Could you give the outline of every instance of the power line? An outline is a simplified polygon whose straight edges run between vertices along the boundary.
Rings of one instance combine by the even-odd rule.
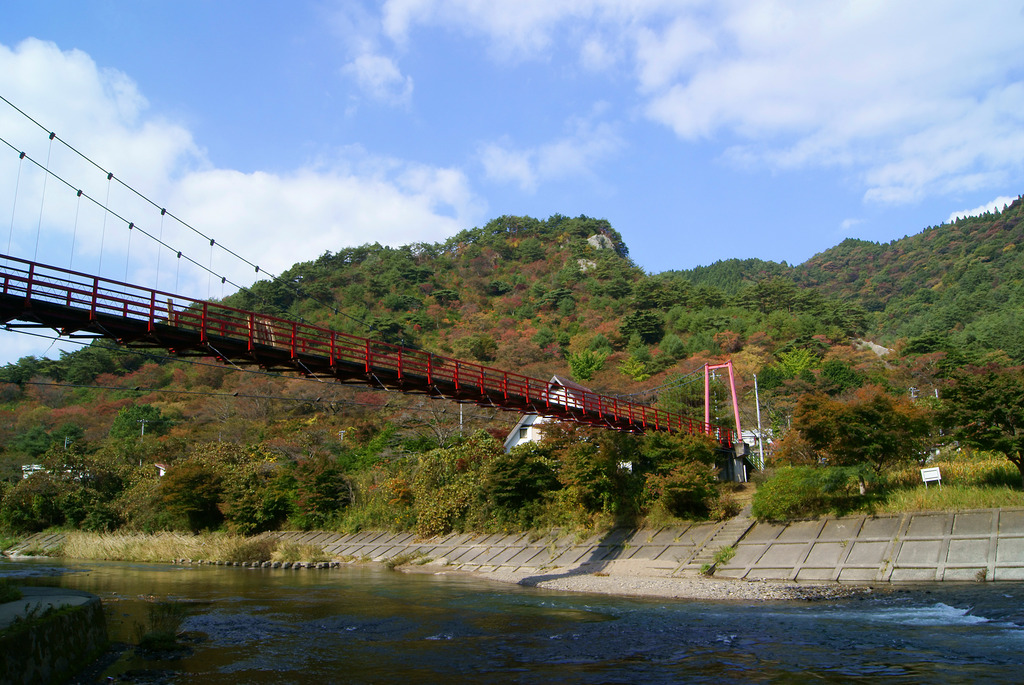
[[[109,182],[114,181],[155,209],[160,211],[161,218],[168,216],[198,236],[209,242],[210,248],[218,247],[231,256],[254,269],[257,274],[261,271],[273,281],[283,283],[297,295],[304,296],[331,310],[335,314],[349,319],[371,331],[376,330],[374,326],[339,309],[334,305],[302,292],[302,288],[291,281],[264,269],[237,253],[169,211],[106,169],[36,120],[2,95],[0,99],[47,134],[51,143],[55,139],[83,160],[104,174]],[[47,175],[51,175],[72,190],[77,192],[79,197],[84,196],[92,202],[127,224],[129,229],[137,228],[146,236],[163,247],[177,253],[178,259],[184,258],[193,265],[213,276],[220,278],[222,284],[229,283],[235,288],[255,296],[249,288],[228,280],[226,276],[217,273],[188,256],[163,242],[162,238],[158,238],[86,194],[80,189],[76,189],[72,184],[32,158],[5,139],[0,137],[1,141],[24,159],[28,159]]]

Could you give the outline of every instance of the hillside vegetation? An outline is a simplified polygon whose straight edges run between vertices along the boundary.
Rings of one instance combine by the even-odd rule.
[[[935,227],[886,245],[848,240],[798,266],[749,259],[724,261],[694,270],[647,274],[631,260],[623,237],[604,220],[556,215],[544,220],[506,215],[440,243],[392,247],[365,245],[324,254],[228,298],[226,303],[543,378],[562,374],[600,391],[703,417],[703,364],[731,358],[745,427],[755,426],[753,379],[758,376],[762,419],[774,437],[770,461],[813,467],[815,493],[843,493],[885,487],[887,473],[925,459],[937,448],[972,447],[994,451],[1019,467],[1024,413],[1020,364],[1024,363],[1024,229],[1020,199],[1002,211]],[[544,442],[503,455],[499,444],[518,417],[489,409],[238,369],[207,360],[188,362],[98,342],[53,361],[28,357],[0,369],[1,525],[12,532],[62,525],[94,529],[228,528],[246,533],[284,526],[415,529],[425,535],[460,528],[551,526],[725,515],[733,511],[728,491],[714,482],[714,452],[702,441],[660,435],[626,436],[593,429],[554,428]],[[722,380],[712,383],[715,418],[724,419],[730,403]],[[29,479],[20,478],[26,463],[43,467]]]

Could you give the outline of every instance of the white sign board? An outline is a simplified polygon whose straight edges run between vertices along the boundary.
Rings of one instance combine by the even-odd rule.
[[[929,482],[937,482],[941,485],[941,478],[940,469],[936,467],[935,467],[921,469],[922,479],[926,486],[926,488]]]

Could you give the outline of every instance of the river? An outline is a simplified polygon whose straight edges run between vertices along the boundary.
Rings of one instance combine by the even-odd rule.
[[[300,570],[32,560],[0,562],[0,577],[19,578],[26,584],[56,585],[93,592],[105,600],[111,639],[131,644],[152,600],[178,600],[188,604],[186,649],[181,655],[124,653],[96,682],[183,683],[560,683],[717,683],[782,682],[868,683],[880,678],[905,683],[1020,683],[1024,677],[1024,583],[980,583],[907,586],[862,597],[828,601],[750,603],[636,599],[565,593],[493,583],[465,575],[406,574],[360,566],[329,570]]]

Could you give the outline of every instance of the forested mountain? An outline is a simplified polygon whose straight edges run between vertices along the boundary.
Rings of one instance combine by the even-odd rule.
[[[1001,211],[937,226],[885,245],[850,239],[796,267],[756,259],[728,260],[691,270],[648,274],[631,260],[624,238],[605,220],[557,215],[542,220],[507,215],[438,243],[391,248],[375,244],[329,252],[227,298],[228,304],[473,361],[535,377],[565,374],[599,392],[630,397],[701,417],[703,384],[691,382],[708,360],[733,359],[744,425],[754,424],[753,378],[758,375],[764,421],[784,433],[799,399],[814,390],[839,399],[868,384],[894,397],[933,394],[951,370],[967,363],[1024,364],[1024,229],[1021,199]],[[278,459],[298,465],[293,478],[318,478],[300,469],[307,460],[333,455],[330,468],[362,473],[381,461],[449,445],[460,430],[482,427],[501,437],[517,417],[476,408],[460,416],[458,407],[392,393],[238,370],[207,360],[197,363],[96,343],[53,361],[28,357],[0,369],[0,479],[17,480],[21,465],[40,462],[61,445],[132,467],[186,458],[196,445],[223,441],[247,446],[263,465]],[[134,472],[118,475],[121,520],[152,505],[153,483]],[[724,417],[728,403],[721,383],[716,383],[716,414]],[[862,342],[880,343],[892,351],[882,357]]]

